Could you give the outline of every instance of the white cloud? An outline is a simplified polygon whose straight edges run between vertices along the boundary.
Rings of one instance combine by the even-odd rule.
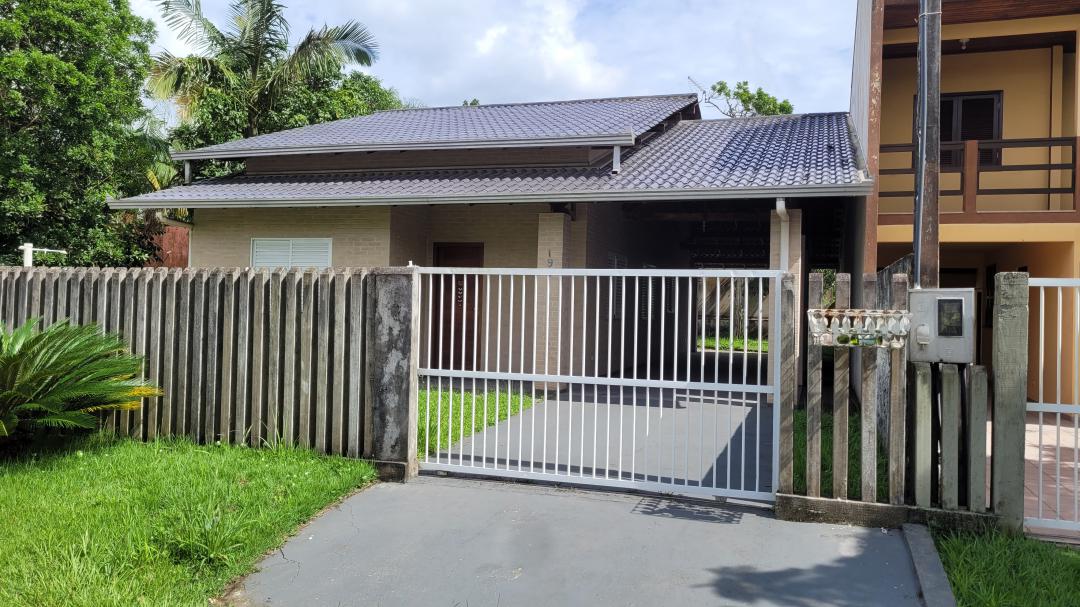
[[[431,105],[454,105],[474,97],[485,103],[682,92],[691,92],[688,75],[705,84],[720,80],[746,80],[794,103],[797,111],[847,110],[855,0],[755,0],[685,0],[675,3],[646,0],[470,0],[464,3],[441,0],[285,0],[293,34],[297,39],[310,28],[355,19],[367,25],[380,43],[380,60],[368,70],[406,97]],[[163,24],[156,1],[132,0],[135,11],[158,22],[159,45],[175,53],[191,50]],[[205,13],[220,24],[227,8],[226,0],[203,0]]]

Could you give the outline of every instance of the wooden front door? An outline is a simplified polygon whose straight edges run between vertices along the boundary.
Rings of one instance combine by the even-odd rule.
[[[482,282],[474,275],[440,275],[441,284],[436,286],[441,294],[442,308],[442,321],[434,327],[436,343],[442,345],[441,367],[446,369],[474,370],[473,360],[478,357],[474,335],[476,319],[474,313],[480,303],[479,309],[483,309]],[[436,267],[477,268],[484,266],[484,248],[482,243],[434,243],[433,262]]]

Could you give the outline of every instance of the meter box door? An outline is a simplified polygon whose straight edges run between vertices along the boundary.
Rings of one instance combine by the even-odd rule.
[[[975,289],[937,289],[914,289],[909,292],[909,307],[911,314],[911,328],[908,338],[908,361],[918,362],[973,363],[975,358]]]

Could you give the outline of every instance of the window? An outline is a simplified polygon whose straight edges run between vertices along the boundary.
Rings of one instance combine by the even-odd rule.
[[[1001,139],[1002,92],[961,93],[940,94],[940,134],[941,142],[962,142],[966,140],[978,140]],[[958,168],[963,162],[962,152],[951,150],[941,150],[941,164],[943,168]],[[1000,150],[984,149],[980,153],[979,165],[1000,165]]]
[[[251,266],[258,268],[274,268],[278,267],[293,268],[328,268],[331,264],[332,238],[253,238],[252,243]]]

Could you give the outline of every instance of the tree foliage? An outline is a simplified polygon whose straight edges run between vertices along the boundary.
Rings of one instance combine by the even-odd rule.
[[[222,30],[203,15],[199,0],[161,0],[160,5],[166,21],[185,41],[195,46],[199,53],[181,58],[165,51],[155,57],[149,84],[150,91],[159,98],[174,100],[183,118],[190,118],[202,107],[221,105],[231,125],[239,115],[243,117],[241,132],[245,138],[273,130],[275,119],[280,120],[281,105],[288,105],[291,97],[297,93],[297,86],[332,77],[346,65],[370,65],[377,57],[377,45],[372,34],[360,23],[350,20],[341,25],[312,29],[293,47],[289,48],[289,25],[284,16],[284,6],[272,0],[235,0],[229,7],[230,17]]]
[[[153,36],[152,24],[132,14],[125,0],[0,0],[0,113],[0,263],[18,263],[20,242],[69,250],[68,257],[51,260],[76,265],[139,265],[154,255],[153,234],[140,214],[110,212],[106,204],[107,197],[132,194],[131,188],[146,190],[150,183],[118,184],[114,175],[136,165],[145,165],[133,125],[145,114],[139,96],[150,65],[149,44]]]
[[[706,89],[692,79],[692,83],[699,89],[701,102],[710,105],[718,110],[725,116],[731,118],[737,118],[762,115],[770,115],[791,114],[794,110],[793,105],[786,99],[780,100],[776,97],[766,92],[760,87],[752,91],[747,80],[736,82],[734,88],[725,81],[718,81]]]

